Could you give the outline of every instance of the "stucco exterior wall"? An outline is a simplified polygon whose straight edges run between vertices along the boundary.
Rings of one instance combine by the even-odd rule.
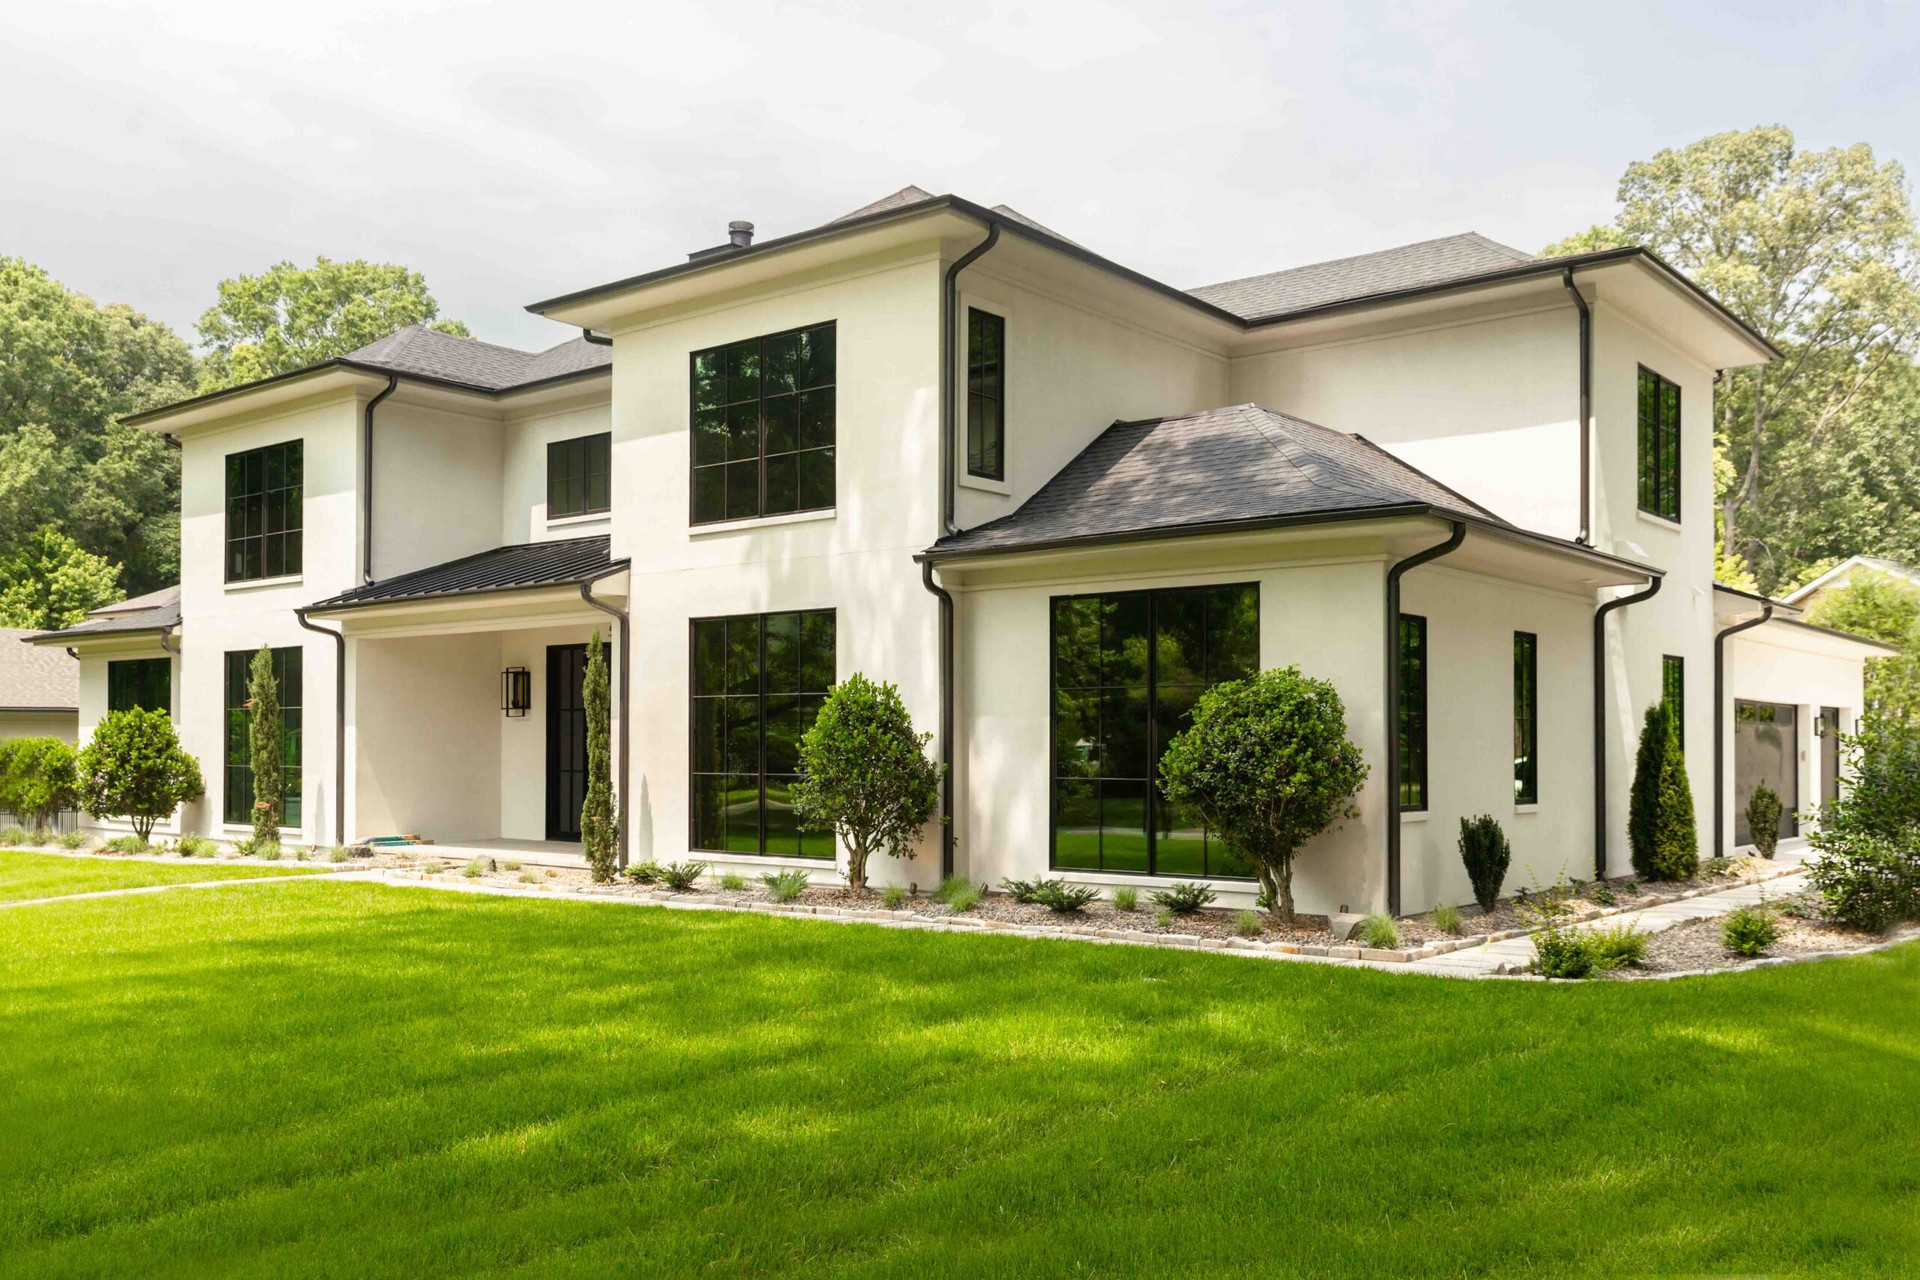
[[[547,515],[547,446],[552,443],[611,431],[611,402],[604,384],[592,397],[507,418],[503,430],[504,448],[502,518],[498,541],[503,545],[595,535],[607,532],[613,519],[610,514],[549,519]]]
[[[351,776],[348,825],[356,837],[414,832],[440,841],[497,838],[500,832],[500,745],[502,716],[499,707],[500,636],[485,631],[477,634],[354,640],[350,646],[347,717]]]
[[[77,741],[78,712],[36,711],[0,711],[0,739],[38,737],[52,737],[71,744]]]
[[[498,546],[503,496],[503,426],[491,405],[471,413],[406,402],[403,391],[375,409],[373,464],[373,567],[375,579],[384,579]]]

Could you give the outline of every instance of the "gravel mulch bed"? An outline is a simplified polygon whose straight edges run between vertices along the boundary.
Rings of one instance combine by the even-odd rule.
[[[1683,923],[1651,936],[1644,961],[1634,968],[1614,971],[1606,976],[1620,981],[1676,973],[1732,969],[1762,957],[1743,957],[1728,950],[1723,943],[1724,917]],[[1781,936],[1764,952],[1764,958],[1793,959],[1830,953],[1854,951],[1897,936],[1868,934],[1819,917],[1818,899],[1803,895],[1776,904],[1783,908],[1777,915]]]
[[[1584,912],[1601,912],[1643,908],[1691,893],[1718,892],[1757,880],[1772,879],[1801,869],[1793,864],[1743,857],[1726,864],[1724,875],[1706,871],[1686,881],[1643,881],[1631,876],[1584,882],[1567,896],[1576,920]],[[1461,908],[1463,931],[1475,934],[1529,930],[1538,924],[1522,911],[1523,903],[1517,896],[1498,900],[1493,911],[1484,914],[1473,904]],[[1445,936],[1432,929],[1430,913],[1401,923],[1405,933],[1409,924],[1436,937]],[[1536,902],[1539,895],[1528,895]]]

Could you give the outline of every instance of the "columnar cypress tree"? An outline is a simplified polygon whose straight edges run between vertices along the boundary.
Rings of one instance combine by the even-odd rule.
[[[1698,871],[1698,839],[1691,790],[1675,722],[1664,702],[1648,707],[1639,745],[1630,799],[1629,838],[1634,871],[1644,879],[1673,881],[1688,879]]]
[[[610,882],[616,870],[616,843],[617,827],[611,782],[610,743],[610,675],[601,636],[596,629],[590,640],[583,682],[583,697],[587,719],[587,786],[581,817],[582,849],[595,882]]]
[[[254,795],[252,812],[254,840],[264,842],[278,841],[284,798],[284,749],[282,720],[271,650],[264,644],[253,658],[249,670],[248,693],[250,761]]]

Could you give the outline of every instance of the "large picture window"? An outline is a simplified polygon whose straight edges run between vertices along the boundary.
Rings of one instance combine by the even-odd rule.
[[[835,506],[836,366],[836,325],[828,323],[697,352],[692,355],[692,523],[699,524],[829,508]]]
[[[1428,684],[1427,647],[1427,620],[1422,616],[1402,614],[1399,620],[1399,705],[1397,711],[1397,727],[1400,759],[1398,804],[1401,810],[1418,811],[1426,809],[1428,796],[1427,694]]]
[[[1538,770],[1538,695],[1537,638],[1533,633],[1515,632],[1513,643],[1513,714],[1514,792],[1515,802],[1521,804],[1537,803],[1539,799]]]
[[[226,734],[223,799],[223,821],[232,824],[251,824],[254,794],[249,727],[248,688],[250,665],[257,650],[226,652],[224,677]],[[282,722],[283,811],[280,825],[291,829],[302,823],[301,783],[303,677],[303,649],[296,647],[271,649]]]
[[[549,443],[547,454],[547,515],[549,519],[603,512],[610,510],[610,432]]]
[[[1250,584],[1054,598],[1052,602],[1053,772],[1051,865],[1056,868],[1218,877],[1251,877],[1254,868],[1207,833],[1197,815],[1164,799],[1158,763],[1167,743],[1188,726],[1194,701],[1211,684],[1252,675],[1259,665],[1258,587]]]
[[[299,439],[226,456],[226,580],[230,582],[254,580],[299,574],[302,570],[303,486],[303,444]]]
[[[790,794],[799,772],[799,739],[813,722],[836,677],[836,618],[832,610],[701,619],[692,623],[691,848],[702,851],[831,859],[835,855],[832,834],[799,830]]]
[[[1649,369],[1640,367],[1638,390],[1638,504],[1641,510],[1675,522],[1681,518],[1680,471],[1681,464],[1680,387]]]
[[[114,660],[107,664],[108,686],[108,712],[116,712],[138,708],[171,713],[171,660],[166,658]]]
[[[1004,438],[1005,422],[1005,318],[976,308],[968,309],[966,473],[971,476],[999,481],[1005,480]]]

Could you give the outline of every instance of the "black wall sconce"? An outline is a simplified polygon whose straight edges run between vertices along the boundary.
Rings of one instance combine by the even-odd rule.
[[[529,669],[523,667],[510,667],[502,671],[501,694],[501,707],[507,718],[520,718],[527,716],[531,702],[531,681]]]

